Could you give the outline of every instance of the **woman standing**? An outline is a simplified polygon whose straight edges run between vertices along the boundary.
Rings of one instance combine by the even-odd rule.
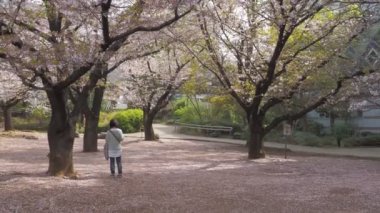
[[[110,166],[111,176],[115,176],[115,163],[116,161],[118,172],[118,177],[122,177],[122,166],[121,162],[122,150],[121,142],[123,141],[123,134],[122,130],[118,128],[118,124],[117,121],[112,119],[110,122],[110,128],[107,132],[106,137],[106,142],[108,145],[108,151],[110,162]]]

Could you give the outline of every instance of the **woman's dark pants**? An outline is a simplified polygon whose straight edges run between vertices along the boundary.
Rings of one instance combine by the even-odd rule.
[[[122,174],[122,167],[121,160],[121,156],[119,157],[110,157],[110,166],[111,174],[114,175],[115,173],[115,160],[117,165],[118,170],[118,174]]]

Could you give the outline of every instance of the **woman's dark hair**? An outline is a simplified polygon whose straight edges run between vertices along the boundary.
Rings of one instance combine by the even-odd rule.
[[[118,126],[118,122],[116,120],[112,119],[111,119],[109,124],[110,128],[117,127]]]

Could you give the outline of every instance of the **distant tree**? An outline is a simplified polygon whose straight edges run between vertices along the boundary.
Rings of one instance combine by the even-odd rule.
[[[180,87],[179,92],[186,97],[186,105],[190,105],[194,110],[194,117],[202,123],[203,123],[205,118],[202,112],[202,104],[201,102],[205,101],[200,100],[200,96],[212,96],[214,93],[213,89],[210,84],[210,80],[204,74],[204,70],[196,64],[190,71],[188,80]],[[205,97],[203,98],[209,98]]]
[[[158,53],[152,56],[126,64],[127,69],[122,72],[121,76],[125,76],[124,78],[119,76],[119,81],[116,83],[125,90],[124,95],[132,107],[142,108],[144,119],[144,126],[145,140],[154,140],[155,138],[153,127],[152,125],[155,117],[160,110],[167,106],[170,100],[174,95],[176,91],[184,82],[187,78],[187,66],[192,60],[181,51],[174,46],[169,46]]]
[[[0,71],[0,107],[3,113],[4,123],[4,130],[9,131],[13,129],[12,120],[12,113],[11,108],[21,101],[26,100],[28,93],[28,87],[24,86],[19,78],[14,74],[10,72],[6,71]]]

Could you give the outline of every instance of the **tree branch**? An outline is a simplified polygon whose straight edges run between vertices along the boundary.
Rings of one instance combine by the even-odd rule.
[[[181,14],[178,14],[177,10],[179,9],[177,8],[175,8],[175,12],[174,17],[158,25],[154,26],[146,27],[148,26],[138,26],[125,32],[118,35],[110,38],[109,43],[110,44],[120,41],[124,42],[129,36],[137,32],[148,32],[157,31],[163,29],[163,28],[172,24],[185,16],[191,12],[194,8],[192,6],[192,8],[186,11]],[[104,47],[107,49],[111,48],[113,48],[112,45],[108,45]]]
[[[113,66],[103,73],[103,76],[105,76],[107,75],[119,67],[119,66],[127,61],[133,60],[146,57],[147,56],[153,55],[161,51],[163,47],[159,48],[161,49],[152,50],[154,51],[149,51],[132,56],[127,56],[122,59],[113,65]]]

